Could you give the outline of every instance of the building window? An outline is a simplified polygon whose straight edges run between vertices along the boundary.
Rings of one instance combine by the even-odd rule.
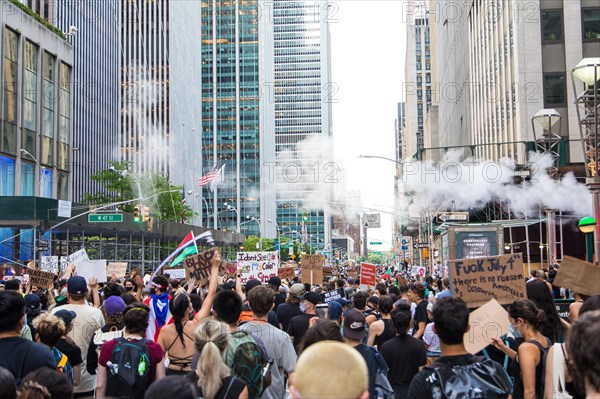
[[[15,193],[15,160],[8,157],[0,156],[0,196],[13,196]]]
[[[582,9],[583,41],[600,41],[600,8],[595,8],[591,9]]]
[[[43,168],[45,169],[41,169],[40,195],[38,196],[45,198],[52,198],[53,186],[53,171],[50,169]]]
[[[68,174],[64,172],[58,172],[57,191],[57,193],[58,199],[63,200],[68,200]]]
[[[65,170],[69,170],[70,154],[70,149],[71,123],[70,94],[71,68],[67,65],[61,62],[59,75],[60,81],[59,110],[58,150],[58,168]]]
[[[36,45],[26,40],[24,50],[24,62],[23,85],[23,100],[22,116],[23,120],[22,141],[21,147],[30,153],[36,155],[37,115],[37,82],[38,60],[38,49]],[[26,158],[31,159],[28,155],[23,154]]]
[[[4,99],[2,139],[0,142],[0,150],[6,153],[16,155],[17,147],[17,99],[18,95],[17,91],[18,71],[18,35],[10,29],[4,28],[4,38],[3,49],[4,53],[3,62],[3,83]]]
[[[35,196],[35,165],[24,162],[21,162],[21,189],[20,196]]]
[[[565,74],[546,74],[544,77],[544,98],[546,107],[566,106],[566,89]]]
[[[41,156],[40,163],[48,165],[53,164],[53,152],[55,132],[55,120],[54,113],[56,97],[55,94],[55,57],[44,51],[43,58],[43,82],[42,97],[43,104],[42,115],[42,137]]]
[[[563,39],[563,35],[562,10],[546,10],[542,12],[542,35],[543,42],[561,42]]]

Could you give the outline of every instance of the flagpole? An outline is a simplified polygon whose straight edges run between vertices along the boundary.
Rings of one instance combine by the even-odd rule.
[[[195,237],[193,231],[191,231],[192,239],[193,242],[197,253],[199,253],[196,240],[195,241]]]

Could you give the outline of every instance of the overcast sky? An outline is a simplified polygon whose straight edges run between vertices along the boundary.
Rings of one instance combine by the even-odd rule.
[[[332,78],[339,90],[335,96],[338,102],[333,104],[334,151],[336,159],[342,161],[348,190],[360,190],[365,206],[391,212],[394,200],[393,180],[396,164],[383,160],[357,158],[362,154],[395,158],[395,143],[394,122],[397,115],[397,103],[402,101],[402,84],[404,80],[404,66],[406,30],[402,15],[402,1],[394,0],[384,1],[336,0],[337,12],[334,17],[338,22],[330,21],[332,54]],[[388,250],[391,239],[391,215],[381,213],[382,229],[368,229],[369,240],[385,241],[383,247],[369,246],[374,250]]]

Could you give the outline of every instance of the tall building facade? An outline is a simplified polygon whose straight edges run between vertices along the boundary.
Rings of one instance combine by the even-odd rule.
[[[183,186],[185,191],[195,191],[201,172],[201,137],[202,123],[200,115],[202,100],[200,91],[202,74],[200,53],[192,50],[200,47],[201,1],[134,0],[120,2],[121,32],[121,42],[119,50],[121,54],[121,130],[119,159],[131,162],[133,170],[136,174],[157,173],[164,175],[172,184]],[[201,218],[204,207],[194,208]]]
[[[242,233],[257,235],[266,222],[261,213],[262,204],[260,166],[262,133],[259,106],[261,95],[259,81],[259,23],[269,26],[260,16],[258,2],[254,0],[239,2],[225,2],[211,0],[202,2],[201,12],[202,102],[201,110],[202,122],[202,158],[204,162],[204,174],[215,165],[225,165],[218,183],[202,187],[200,200],[205,201],[210,213],[204,220],[204,224],[227,230],[240,229]]]
[[[118,0],[108,0],[99,2],[87,0],[57,2],[29,1],[42,13],[49,8],[54,14],[46,18],[64,32],[69,32],[73,26],[77,31],[68,38],[73,47],[74,53],[73,95],[73,152],[68,156],[73,168],[73,200],[78,203],[84,193],[94,193],[102,190],[101,184],[91,180],[90,176],[109,167],[108,161],[116,161],[119,157],[119,142],[121,106],[120,89],[120,65],[121,59],[120,36],[120,9]]]
[[[273,60],[272,71],[274,110],[273,137],[265,137],[275,148],[275,159],[269,159],[276,162],[276,216],[277,224],[285,230],[284,225],[293,231],[301,231],[304,241],[322,249],[331,239],[331,215],[329,210],[333,196],[333,185],[338,177],[338,171],[333,159],[331,143],[332,131],[331,109],[334,98],[335,85],[331,78],[331,64],[329,23],[331,18],[330,4],[323,2],[277,0],[273,4],[272,34]],[[274,225],[265,232],[272,237],[275,233]]]
[[[395,216],[392,219],[392,229],[393,233],[392,242],[396,244],[396,238],[401,236],[401,231],[402,221],[400,217],[403,206],[403,193],[401,184],[402,170],[402,164],[397,163],[394,179],[394,212]],[[395,144],[396,148],[395,153],[395,160],[398,162],[404,160],[406,149],[406,142],[404,137],[406,124],[406,102],[397,103],[397,118],[394,125],[395,131]]]
[[[424,126],[427,113],[432,101],[431,52],[429,8],[427,2],[410,0],[408,7],[412,12],[407,14],[407,48],[405,64],[405,117],[404,140],[406,153],[405,157],[418,156],[425,147]]]

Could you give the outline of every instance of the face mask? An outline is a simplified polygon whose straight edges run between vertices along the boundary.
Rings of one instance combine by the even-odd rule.
[[[305,313],[306,309],[306,306],[304,302],[301,302],[299,305],[299,307],[302,313]]]
[[[516,338],[522,338],[520,331],[516,330],[514,326],[515,325],[510,324],[509,330],[512,335]]]
[[[127,291],[132,291],[133,289],[133,287],[131,286],[127,286],[125,287]]]

